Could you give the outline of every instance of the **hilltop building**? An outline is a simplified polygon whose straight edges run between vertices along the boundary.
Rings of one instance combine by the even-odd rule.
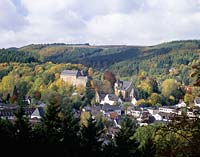
[[[82,85],[82,86],[86,87],[86,84],[88,80],[88,76],[85,76],[81,71],[77,70],[66,70],[62,71],[60,76],[62,80],[71,84],[74,86],[78,86]]]

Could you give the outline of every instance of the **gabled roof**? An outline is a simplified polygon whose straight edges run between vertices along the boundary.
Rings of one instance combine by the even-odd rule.
[[[31,115],[31,117],[43,117],[44,115],[44,109],[42,107],[38,107],[38,109],[37,107]]]
[[[119,86],[116,88],[123,90],[127,90],[132,84],[132,80],[131,82],[129,81],[125,81],[117,80],[117,82],[116,82]],[[120,85],[121,85],[121,86],[120,87]]]
[[[65,75],[76,76],[78,72],[78,70],[65,70],[61,72],[61,75]]]
[[[105,96],[107,96],[109,100],[116,101],[120,98],[119,97],[113,94],[108,94]]]
[[[15,104],[10,104],[0,103],[0,108],[3,109],[16,109],[18,106]]]

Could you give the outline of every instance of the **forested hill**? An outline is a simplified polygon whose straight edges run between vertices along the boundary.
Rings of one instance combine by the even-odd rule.
[[[173,75],[179,75],[179,77],[185,77],[181,75],[189,72],[189,65],[196,60],[200,59],[200,40],[188,40],[186,41],[175,41],[161,44],[153,46],[130,46],[122,45],[92,46],[88,44],[63,44],[63,43],[30,45],[19,48],[2,49],[0,52],[0,62],[14,61],[17,62],[44,62],[51,61],[55,63],[80,63],[93,68],[97,70],[102,70],[109,69],[113,71],[117,74],[121,76],[128,77],[135,75],[141,72],[145,72],[149,75],[157,76],[165,74],[169,74],[169,70],[172,69]],[[181,68],[183,72],[179,72]]]

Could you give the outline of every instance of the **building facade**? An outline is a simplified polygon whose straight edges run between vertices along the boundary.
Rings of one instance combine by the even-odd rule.
[[[68,83],[73,85],[74,86],[82,86],[86,87],[86,84],[88,80],[88,76],[84,76],[81,72],[82,71],[76,70],[65,70],[63,71],[62,71],[60,76],[63,81],[68,82]]]

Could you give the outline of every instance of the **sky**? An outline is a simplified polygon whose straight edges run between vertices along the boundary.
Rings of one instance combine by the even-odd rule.
[[[92,45],[120,45],[153,45],[174,40],[200,39],[200,0],[0,0],[0,48],[19,47],[30,44],[47,43],[89,43]]]

